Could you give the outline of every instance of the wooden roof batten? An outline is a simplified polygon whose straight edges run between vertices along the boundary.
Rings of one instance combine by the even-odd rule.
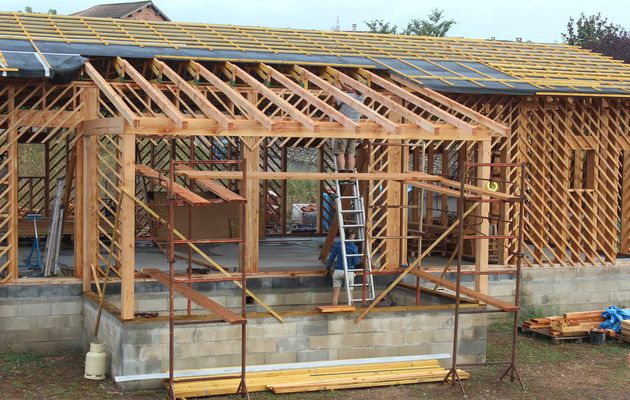
[[[149,69],[157,77],[157,81],[147,78],[127,60],[117,57],[113,63],[120,78],[128,77],[134,82],[120,83],[109,81],[88,61],[83,69],[124,120],[123,125],[111,119],[110,134],[120,134],[126,131],[141,135],[207,135],[327,138],[379,138],[433,140],[488,140],[493,136],[504,136],[510,129],[453,100],[411,81],[384,76],[362,69],[342,70],[330,67],[319,68],[319,73],[298,65],[278,67],[261,63],[245,68],[229,61],[216,63],[212,69],[196,61],[190,60],[176,68],[159,59],[150,60]],[[352,121],[330,103],[331,99],[338,99],[354,108],[368,120]],[[364,104],[337,88],[334,82],[339,82],[356,90],[372,100]],[[150,102],[140,101],[147,110],[143,111],[134,104],[133,96],[138,97],[137,90],[144,94]],[[84,121],[84,127],[94,126],[101,134],[106,131],[103,123],[97,124],[93,121]],[[230,107],[223,101],[213,101],[209,92],[223,95]],[[195,78],[187,81],[181,71],[187,72]],[[241,111],[238,115],[228,108],[233,107]],[[179,93],[185,94],[187,99],[182,99]]]

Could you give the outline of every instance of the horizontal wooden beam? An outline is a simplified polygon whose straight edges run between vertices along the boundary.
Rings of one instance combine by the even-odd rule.
[[[219,197],[228,202],[244,202],[247,200],[245,198],[222,185],[218,182],[214,180],[207,178],[197,177],[193,177],[189,176],[189,178],[193,180],[202,187],[210,191]],[[192,168],[185,165],[178,165],[175,167],[177,171],[184,171],[195,172]]]
[[[471,298],[493,306],[507,312],[514,312],[520,308],[515,305],[502,301],[494,297],[477,292],[462,285],[460,288],[461,293]],[[428,280],[448,289],[455,290],[456,288],[456,283],[450,280],[444,279],[423,270],[413,269],[410,273],[421,278]]]
[[[307,172],[300,172],[298,171],[292,172],[255,171],[247,174],[247,176],[255,179],[270,180],[332,180],[336,179],[347,180],[396,180],[401,181],[406,180],[439,181],[442,177],[419,172],[412,171],[403,173],[391,173],[381,172],[363,173]],[[242,179],[243,175],[242,171],[185,171],[179,170],[175,173],[194,179],[206,178],[213,179]]]
[[[17,126],[32,127],[36,127],[40,128],[44,127],[53,128],[74,128],[81,122],[82,116],[82,111],[55,111],[33,110],[15,110],[14,113],[15,116],[14,121],[20,121]]]
[[[206,119],[188,119],[188,128],[184,129],[178,128],[169,118],[142,118],[137,122],[136,126],[126,125],[125,132],[141,136],[214,136],[218,135],[240,137],[283,137],[306,138],[345,138],[368,139],[398,139],[421,140],[473,141],[492,140],[491,130],[481,129],[475,134],[466,133],[458,129],[449,129],[445,126],[440,126],[439,135],[433,134],[410,124],[401,124],[402,128],[399,134],[394,135],[376,124],[371,122],[359,123],[360,132],[347,129],[336,123],[321,123],[322,127],[318,133],[301,128],[295,121],[275,121],[277,128],[273,130],[268,130],[262,127],[239,127],[242,125],[251,125],[251,121],[235,121],[235,130],[225,131],[214,121]]]
[[[172,192],[187,202],[194,205],[209,205],[213,203],[195,193],[174,182],[173,182]],[[156,180],[159,185],[168,189],[169,183],[165,175],[160,174],[159,172],[143,164],[136,164],[136,171],[141,175]]]
[[[203,295],[182,283],[173,283],[172,286],[174,291],[202,307],[218,315],[225,321],[231,324],[239,324],[243,323],[247,320],[220,304]],[[169,275],[157,269],[144,269],[141,271],[167,287],[171,285]]]
[[[117,135],[125,133],[125,120],[119,116],[114,118],[105,118],[99,119],[85,120],[81,123],[80,128],[84,135]]]

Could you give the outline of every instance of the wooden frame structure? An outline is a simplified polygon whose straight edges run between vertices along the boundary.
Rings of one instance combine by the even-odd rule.
[[[382,271],[395,272],[407,262],[409,241],[420,218],[424,219],[423,240],[441,239],[433,250],[446,256],[455,250],[446,233],[453,222],[447,199],[455,195],[457,172],[462,161],[528,163],[531,169],[526,196],[524,265],[601,265],[615,262],[618,249],[629,252],[630,204],[624,200],[630,187],[619,175],[626,167],[630,118],[627,99],[558,96],[442,95],[398,74],[370,69],[250,63],[144,60],[104,58],[86,62],[82,80],[61,86],[42,81],[13,80],[2,83],[0,116],[3,181],[1,217],[2,237],[0,276],[4,283],[17,278],[17,255],[18,221],[35,197],[21,194],[17,157],[19,143],[44,143],[54,154],[46,168],[48,182],[63,171],[72,169],[75,177],[67,197],[74,223],[76,277],[82,277],[86,291],[103,276],[103,263],[110,255],[115,262],[111,271],[122,280],[122,314],[125,319],[133,318],[134,240],[151,228],[136,200],[148,202],[141,182],[147,166],[154,171],[164,170],[169,159],[246,158],[248,187],[246,216],[249,226],[259,226],[262,184],[282,188],[287,179],[314,179],[324,183],[335,176],[330,169],[329,138],[357,138],[363,140],[361,171],[353,177],[364,180],[371,251]],[[242,176],[237,171],[215,170],[178,171],[183,196],[199,196],[191,189],[205,185],[233,187]],[[469,241],[464,250],[475,259],[477,271],[487,269],[490,263],[513,265],[512,250],[498,239],[496,244],[481,238]],[[479,218],[479,234],[510,234],[507,222],[517,217],[510,205],[484,203],[469,218]],[[315,147],[320,151],[320,173],[286,172],[287,147]],[[468,174],[496,179],[500,190],[491,194],[485,187],[469,187],[469,196],[510,196],[515,172],[507,168],[496,171],[480,166]],[[245,266],[250,273],[257,273],[259,231],[250,228],[243,248],[249,261]],[[347,119],[332,106],[337,97],[359,109],[363,117],[358,123]],[[339,81],[366,94],[366,103],[359,104],[332,85]],[[120,231],[112,242],[112,216],[120,208]],[[476,292],[487,293],[487,276],[477,276]],[[421,216],[413,206],[425,200],[428,212]],[[417,197],[420,189],[433,193],[422,200]],[[426,155],[420,161],[419,146],[426,147]],[[471,143],[465,153],[460,149],[464,140]]]

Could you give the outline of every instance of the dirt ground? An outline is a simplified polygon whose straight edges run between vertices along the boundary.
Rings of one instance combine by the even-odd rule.
[[[630,349],[630,344],[609,340],[602,346],[593,346],[586,341],[580,344],[572,343],[551,346],[549,342],[520,335],[519,348],[520,370],[527,390],[524,394],[517,383],[495,381],[502,367],[494,366],[470,369],[471,379],[464,382],[465,388],[470,399],[610,399],[629,399],[630,368],[625,365]],[[100,399],[162,399],[166,397],[164,390],[123,393],[110,381],[96,382],[83,379],[83,354],[74,353],[43,357],[36,354],[0,353],[0,399],[66,399],[71,400]],[[340,399],[354,400],[395,399],[461,399],[462,395],[458,387],[446,386],[439,384],[421,384],[373,389],[352,390],[291,395],[275,395],[271,393],[252,393],[251,400],[301,400]],[[508,326],[498,324],[489,328],[488,360],[502,360],[508,356],[510,331]],[[212,398],[218,400],[236,399],[235,395]]]

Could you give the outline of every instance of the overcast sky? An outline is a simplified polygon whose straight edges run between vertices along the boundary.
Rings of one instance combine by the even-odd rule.
[[[447,35],[476,38],[491,38],[514,40],[517,36],[527,40],[546,42],[560,42],[569,17],[600,12],[612,22],[630,27],[630,0],[529,0],[523,1],[499,0],[345,0],[231,0],[225,1],[203,0],[153,0],[155,4],[174,21],[263,26],[329,30],[335,25],[338,17],[341,30],[349,30],[355,22],[359,29],[366,29],[363,20],[382,19],[404,27],[409,19],[417,17],[424,18],[431,9],[436,7],[444,10],[447,17],[458,22]],[[16,11],[30,5],[36,12],[54,8],[61,14],[68,14],[91,6],[115,1],[72,0],[26,1],[2,0],[0,6],[1,11]]]

